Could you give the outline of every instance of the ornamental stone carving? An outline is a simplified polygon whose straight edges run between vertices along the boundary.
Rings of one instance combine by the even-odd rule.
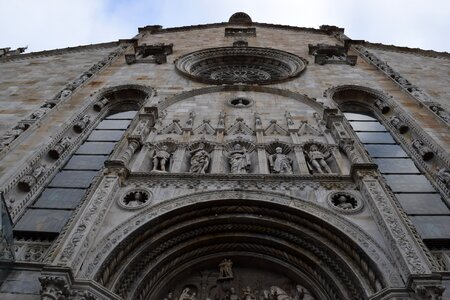
[[[202,143],[200,143],[197,148],[191,151],[190,168],[189,172],[191,173],[195,173],[202,174],[207,173],[208,168],[210,161],[210,157],[209,153],[205,150],[205,145]]]
[[[24,132],[27,128],[28,127],[24,124],[20,124],[13,128],[13,129],[6,132],[0,139],[0,151],[4,148],[8,146]]]
[[[443,120],[447,123],[449,123],[450,125],[450,114],[446,112],[443,108],[437,105],[432,105],[428,107]]]
[[[412,142],[412,147],[416,150],[418,154],[420,154],[423,160],[426,161],[427,161],[433,158],[434,156],[434,154],[430,147],[426,146],[422,141],[418,139],[414,139]]]
[[[65,300],[69,298],[70,294],[70,288],[68,282],[64,278],[55,276],[42,276],[38,278],[41,285],[41,300]]]
[[[28,193],[31,189],[38,181],[43,175],[46,170],[46,166],[44,165],[37,165],[31,172],[23,177],[18,183],[18,188],[23,191]]]
[[[251,164],[250,158],[248,150],[244,147],[243,147],[238,143],[236,143],[233,148],[233,150],[229,152],[228,157],[229,162],[230,166],[230,172],[236,174],[245,174],[249,172]]]
[[[98,112],[102,110],[105,106],[109,104],[109,100],[105,98],[102,99],[98,101],[93,105],[93,109]]]
[[[80,119],[79,119],[77,123],[73,126],[74,131],[77,133],[81,133],[86,127],[90,122],[91,120],[89,115],[85,115]]]
[[[399,117],[395,116],[389,122],[398,130],[400,134],[404,134],[404,133],[408,132],[409,128],[407,124],[406,126],[406,123],[402,121]]]
[[[347,55],[348,47],[336,45],[319,44],[315,45],[309,44],[309,54],[314,55],[315,59],[315,63],[320,65],[331,64],[347,64],[353,66],[355,65],[357,60],[357,56],[353,55]]]
[[[450,172],[448,169],[444,168],[439,168],[441,169],[437,169],[437,176],[440,181],[449,189],[450,189]]]
[[[122,197],[119,200],[119,205],[120,205],[125,208],[130,209],[137,209],[143,207],[151,203],[152,194],[148,191],[141,189],[137,189],[128,192]]]
[[[63,137],[48,153],[50,157],[54,159],[58,159],[62,154],[64,152],[70,147],[71,143],[71,138],[69,137]]]
[[[158,149],[156,150],[154,155],[153,158],[153,166],[152,171],[157,171],[166,172],[166,168],[167,170],[169,163],[170,165],[170,159],[171,155],[168,151],[168,146],[164,145],[163,145]]]
[[[328,164],[326,160],[332,155],[324,146],[316,144],[310,144],[305,147],[305,153],[312,168],[312,172],[316,172],[320,174],[332,174],[332,171]]]
[[[30,119],[35,120],[39,119],[41,118],[51,110],[55,105],[51,103],[47,103],[45,104],[35,111],[30,115]]]
[[[306,67],[307,61],[293,54],[287,52],[274,49],[251,47],[223,47],[200,50],[183,56],[176,60],[175,63],[177,70],[187,77],[197,81],[212,84],[250,83],[265,84],[269,84],[284,81],[298,76]]]
[[[293,161],[292,160],[288,155],[283,153],[283,149],[280,147],[276,147],[275,149],[275,153],[271,155],[268,157],[271,173],[282,174],[291,174],[293,173],[292,166]]]
[[[383,114],[387,114],[390,110],[389,104],[388,106],[383,100],[377,99],[374,103],[375,107]]]
[[[363,206],[363,202],[358,198],[349,193],[343,192],[334,192],[328,196],[327,203],[328,201],[329,206],[338,211],[345,214],[350,214],[359,212]]]

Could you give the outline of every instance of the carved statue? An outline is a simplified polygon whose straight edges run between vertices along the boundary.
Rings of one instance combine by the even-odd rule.
[[[313,144],[314,145],[311,145],[308,152],[307,151],[307,155],[311,164],[315,170],[319,172],[321,174],[327,173],[331,174],[332,172],[325,159],[327,158],[324,153],[320,152],[317,145]]]
[[[432,150],[421,141],[417,139],[414,139],[412,143],[412,147],[420,154],[425,161],[432,159],[434,156],[434,154]]]
[[[230,169],[231,173],[240,174],[244,174],[248,173],[248,171],[251,165],[251,163],[248,151],[244,148],[242,148],[240,144],[235,144],[234,148],[235,149],[230,152],[229,156]]]
[[[399,118],[395,116],[390,121],[393,126],[402,134],[406,133],[409,129],[409,127]]]
[[[254,294],[252,292],[251,287],[247,286],[248,287],[243,288],[243,292],[244,296],[243,300],[256,300],[256,298]]]
[[[170,291],[164,299],[165,300],[173,300],[173,293],[171,292]]]
[[[0,140],[0,149],[2,149],[7,146],[11,144],[18,136],[24,132],[26,128],[25,129],[24,125],[18,125],[17,127],[5,133],[5,134]]]
[[[189,288],[185,288],[182,292],[178,300],[192,300],[196,299],[191,297],[195,296],[195,294],[194,292],[191,296],[190,291],[190,289]]]
[[[55,159],[58,159],[64,151],[70,147],[71,143],[71,138],[69,137],[63,137],[49,152],[49,156]]]
[[[270,289],[270,294],[272,297],[272,299],[281,300],[293,300],[285,291],[277,286],[271,286]]]
[[[230,300],[240,300],[240,297],[238,296],[234,287],[231,287],[229,291],[229,296],[226,297],[227,300],[229,299]]]
[[[438,170],[437,175],[438,179],[443,183],[447,186],[446,187],[450,189],[450,172],[449,170],[445,168],[442,168]]]
[[[382,113],[383,114],[385,114],[389,112],[390,108],[387,104],[385,104],[382,100],[378,99],[379,100],[376,100],[374,104]]]
[[[91,121],[89,115],[84,115],[73,127],[74,131],[78,133],[81,133],[86,127],[90,122]]]
[[[193,111],[189,113],[189,117],[187,121],[186,122],[186,126],[187,126],[191,127],[193,124],[195,116],[196,115],[195,112],[193,112]]]
[[[64,89],[61,93],[59,97],[59,100],[62,100],[68,97],[72,94],[72,91],[69,89]]]
[[[108,103],[109,105],[109,100],[105,98],[102,99],[98,101],[94,104],[93,109],[96,111],[101,111],[103,107],[105,107]]]
[[[280,147],[275,148],[276,152],[276,153],[269,156],[269,163],[272,173],[283,173],[292,174],[292,159],[285,154],[282,153],[282,148]]]
[[[430,109],[434,112],[441,118],[442,118],[445,122],[450,123],[450,114],[449,114],[442,108],[436,105],[432,105],[431,107],[430,105]]]
[[[41,118],[52,109],[53,105],[49,103],[46,103],[41,107],[31,114],[30,119],[32,119],[36,120]]]
[[[350,199],[344,195],[340,195],[335,199],[334,203],[336,207],[347,210],[349,209],[353,209],[354,207]]]
[[[171,154],[167,152],[168,148],[168,147],[164,145],[160,148],[162,149],[156,151],[153,158],[153,167],[152,171],[161,171],[166,172],[166,165],[170,158]]]
[[[290,112],[286,112],[285,115],[287,122],[288,125],[294,125],[294,123]]]
[[[219,279],[232,279],[233,277],[232,266],[233,264],[231,260],[229,259],[224,259],[219,265]]]
[[[191,151],[191,158],[190,162],[191,164],[190,169],[190,173],[198,173],[202,174],[206,173],[210,161],[210,157],[209,153],[205,150],[204,149],[204,144],[200,143],[197,149]]]
[[[218,125],[219,127],[223,127],[225,124],[225,118],[226,114],[224,112],[220,112],[219,116]]]
[[[20,190],[27,192],[29,192],[33,186],[37,183],[38,179],[42,176],[46,169],[45,165],[39,165],[31,171],[32,172],[27,175],[26,175],[18,182],[18,186]]]

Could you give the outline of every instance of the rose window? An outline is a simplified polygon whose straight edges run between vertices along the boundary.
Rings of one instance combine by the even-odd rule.
[[[181,57],[175,61],[176,69],[185,76],[197,81],[212,84],[228,84],[239,83],[262,84],[268,84],[280,82],[294,78],[300,75],[306,67],[307,61],[293,54],[287,52],[274,49],[250,47],[225,47],[223,48],[215,48],[202,50],[191,53]]]

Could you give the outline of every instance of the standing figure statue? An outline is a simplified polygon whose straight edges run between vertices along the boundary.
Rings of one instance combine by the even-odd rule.
[[[276,153],[269,156],[269,162],[270,168],[272,173],[283,173],[292,174],[292,159],[285,154],[282,153],[282,148],[280,147],[275,148],[276,152]]]
[[[191,164],[189,172],[192,173],[197,173],[202,174],[206,173],[208,166],[209,166],[210,158],[209,153],[203,148],[205,147],[203,143],[200,143],[197,149],[191,151],[191,158],[190,162]]]
[[[248,173],[251,163],[250,158],[248,152],[245,148],[246,147],[242,148],[240,144],[235,144],[234,148],[230,153],[228,157],[229,158],[230,168],[231,173],[240,174],[244,174]]]
[[[231,260],[229,259],[224,259],[219,265],[219,279],[232,279],[233,277],[232,266],[233,264]]]
[[[321,174],[327,173],[331,174],[332,172],[330,168],[325,160],[327,157],[320,151],[319,150],[317,145],[313,144],[314,145],[311,145],[308,152],[307,151],[307,155],[311,164],[315,170],[319,172]]]
[[[168,148],[168,147],[164,145],[160,148],[162,149],[156,151],[153,158],[153,171],[161,171],[166,172],[166,165],[170,158],[171,154],[167,152]]]

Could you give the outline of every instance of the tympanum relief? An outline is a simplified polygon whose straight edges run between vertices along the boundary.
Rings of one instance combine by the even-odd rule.
[[[312,300],[316,299],[310,291],[301,284],[277,272],[273,272],[267,269],[263,266],[242,266],[240,260],[235,263],[231,258],[225,258],[217,263],[217,268],[207,268],[193,272],[189,272],[190,276],[182,278],[170,286],[165,287],[166,291],[162,291],[162,295],[159,299],[170,300]]]

